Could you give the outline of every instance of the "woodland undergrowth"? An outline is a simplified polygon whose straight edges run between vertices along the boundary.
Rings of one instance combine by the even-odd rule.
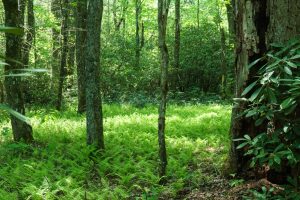
[[[35,144],[30,145],[12,142],[12,136],[8,119],[5,115],[1,114],[0,129],[0,199],[128,199],[141,199],[176,198],[180,190],[187,189],[199,188],[212,180],[216,174],[221,173],[222,165],[228,154],[229,144],[228,132],[230,121],[231,106],[213,104],[209,105],[170,105],[167,114],[167,123],[166,138],[169,163],[168,162],[167,184],[163,186],[158,185],[159,180],[157,170],[158,165],[157,140],[157,107],[148,105],[143,108],[138,108],[128,105],[104,105],[105,142],[106,150],[100,154],[92,154],[93,150],[85,144],[85,119],[83,115],[78,115],[73,107],[63,112],[42,108],[29,110],[29,116],[34,129]]]

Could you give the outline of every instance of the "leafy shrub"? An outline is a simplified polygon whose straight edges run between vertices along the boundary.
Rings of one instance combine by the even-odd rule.
[[[300,115],[299,111],[300,95],[300,41],[299,39],[294,39],[283,45],[277,44],[273,46],[273,50],[249,65],[249,68],[256,67],[262,63],[266,63],[258,69],[258,76],[256,80],[250,84],[244,91],[242,95],[247,98],[248,103],[248,108],[244,113],[245,117],[255,119],[255,126],[267,125],[266,130],[253,138],[246,134],[243,139],[237,139],[242,142],[237,148],[249,147],[245,155],[252,155],[250,167],[267,165],[272,170],[279,171],[285,168],[290,168],[294,169],[299,165],[300,159]],[[289,179],[294,180],[297,187],[298,175]]]

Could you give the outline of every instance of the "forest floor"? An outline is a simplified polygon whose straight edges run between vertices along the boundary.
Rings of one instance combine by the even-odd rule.
[[[4,120],[4,116],[0,114],[0,174],[0,199],[121,199],[230,199],[227,194],[230,188],[228,180],[222,178],[222,168],[228,154],[229,144],[228,132],[230,123],[231,105],[225,105],[212,104],[208,105],[172,105],[168,106],[166,137],[168,156],[168,182],[163,187],[157,184],[159,180],[157,173],[158,160],[157,123],[157,106],[147,106],[143,108],[138,108],[128,105],[104,105],[105,140],[106,150],[98,155],[92,155],[93,149],[86,146],[85,123],[84,116],[78,115],[73,107],[64,112],[59,112],[49,109],[32,109],[29,114],[34,131],[35,143],[31,145],[11,142],[11,132],[8,119]]]

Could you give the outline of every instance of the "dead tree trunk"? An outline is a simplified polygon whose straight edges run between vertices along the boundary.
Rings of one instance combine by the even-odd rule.
[[[252,80],[257,74],[258,69],[254,67],[249,71],[247,67],[250,63],[264,55],[270,48],[270,44],[287,41],[300,33],[300,16],[299,11],[300,5],[300,1],[296,0],[283,1],[279,0],[267,0],[263,1],[259,0],[235,0],[237,10],[236,19],[236,82],[235,97],[240,98],[244,89]],[[258,128],[254,126],[254,122],[248,118],[238,117],[246,109],[246,103],[240,102],[233,108],[231,124],[231,139],[242,138],[245,133],[253,137],[259,134]],[[236,172],[241,173],[248,168],[248,159],[243,156],[243,150],[236,150],[237,144],[232,141],[230,153],[230,168]]]

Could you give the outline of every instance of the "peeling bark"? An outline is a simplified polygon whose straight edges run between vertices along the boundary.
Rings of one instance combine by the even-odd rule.
[[[246,66],[269,51],[271,43],[285,42],[300,33],[300,2],[297,0],[289,0],[285,1],[279,0],[267,0],[263,1],[259,0],[236,0],[235,2],[237,10],[236,15],[236,65],[236,80],[235,97],[240,98],[244,89],[252,80],[257,73],[258,68],[253,67],[250,72]],[[245,110],[246,103],[242,102],[238,102],[233,108],[231,126],[231,139],[240,138],[247,134],[253,137],[260,133],[260,127],[255,127],[253,120],[238,116]],[[249,158],[243,156],[243,150],[236,150],[237,143],[232,142],[230,152],[230,165],[233,170],[240,174],[249,168],[248,163]]]

